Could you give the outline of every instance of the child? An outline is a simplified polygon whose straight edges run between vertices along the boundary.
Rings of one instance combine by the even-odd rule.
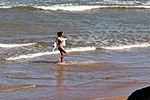
[[[57,32],[57,34],[56,42],[55,46],[56,44],[58,49],[60,52],[61,57],[60,55],[60,61],[61,63],[64,62],[64,57],[67,53],[63,46],[65,46],[65,38],[63,38],[63,33],[64,32],[61,31]]]

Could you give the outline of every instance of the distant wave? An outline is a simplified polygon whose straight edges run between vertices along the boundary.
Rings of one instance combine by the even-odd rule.
[[[150,6],[148,5],[141,5],[137,6],[131,5],[61,5],[45,6],[29,6],[23,5],[25,6],[0,6],[0,9],[17,9],[32,10],[44,10],[59,11],[84,11],[98,9],[106,9],[110,8],[119,9],[119,8],[124,9],[150,9]]]
[[[36,6],[36,8],[46,10],[60,11],[83,11],[95,9],[101,7],[99,6],[85,6],[87,5],[83,6],[72,6],[74,5],[70,6],[61,6],[55,5],[57,6],[50,6],[52,7],[48,6]]]
[[[50,6],[52,7],[46,6],[36,6],[36,8],[44,10],[48,10],[59,11],[63,10],[61,11],[84,11],[98,9],[102,9],[115,8],[113,9],[117,8],[121,8],[124,9],[122,8],[127,9],[149,9],[150,7],[150,6],[124,6],[116,5],[106,6],[98,5],[92,6],[88,5],[90,6],[84,5],[82,6]]]
[[[12,8],[14,7],[11,6],[0,6],[1,9]]]
[[[141,48],[150,47],[150,44],[146,43],[142,43],[144,44],[140,44],[128,45],[117,46],[109,47],[102,47],[102,49],[113,50],[119,50],[126,49],[137,48]]]
[[[0,44],[0,48],[10,48],[21,47],[28,46],[36,44],[37,43],[28,43],[24,44]]]
[[[44,52],[36,53],[32,54],[22,55],[15,57],[11,57],[5,59],[7,60],[13,60],[26,59],[38,57],[46,55],[58,54],[60,52],[58,51],[55,51],[51,52]],[[75,48],[67,49],[67,52],[76,52],[87,51],[96,50],[96,48],[94,47],[79,47]]]

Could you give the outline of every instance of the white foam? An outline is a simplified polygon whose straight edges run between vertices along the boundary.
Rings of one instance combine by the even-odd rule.
[[[87,5],[79,6],[74,6],[76,5],[68,6],[63,6],[56,5],[52,6],[36,6],[36,8],[46,10],[51,10],[55,11],[59,10],[70,11],[82,11],[89,10],[97,8],[99,8],[99,6],[85,6]]]
[[[37,43],[28,43],[24,44],[0,44],[0,48],[12,48],[19,47],[28,46],[36,44]]]
[[[2,8],[5,9],[12,8],[12,6],[0,6],[1,10]]]
[[[64,4],[49,6],[32,6],[35,8],[45,10],[49,10],[56,11],[60,10],[65,11],[83,11],[95,9],[99,9],[103,8],[101,9],[106,8],[136,8],[140,9],[142,8],[149,9],[150,7],[150,5],[149,4],[139,5],[135,6],[137,5],[126,5],[126,4],[124,1],[124,5],[118,4],[114,5],[116,4],[112,5],[74,5]],[[6,9],[16,7],[24,7],[28,5],[23,5],[19,4],[21,5],[9,6],[0,6],[0,8]]]
[[[142,5],[136,6],[132,5],[134,6],[122,5],[112,5],[106,6],[108,5],[104,6],[106,5],[96,5],[92,6],[88,5],[84,5],[80,6],[81,5],[75,6],[77,5],[70,5],[72,6],[68,5],[61,6],[59,5],[55,5],[53,6],[35,6],[35,8],[46,10],[51,10],[55,11],[59,10],[70,11],[83,11],[95,9],[102,8],[140,8],[138,9],[142,8],[146,8],[146,9],[150,8],[150,5]]]
[[[149,9],[150,7],[150,5],[143,5],[139,6],[135,6],[135,7],[140,8],[145,8]]]
[[[142,43],[144,44],[138,44],[130,45],[126,45],[113,47],[102,47],[103,49],[114,50],[120,50],[125,49],[138,48],[150,47],[150,44],[146,43]]]
[[[11,57],[5,59],[7,60],[13,60],[26,59],[38,57],[46,55],[59,54],[59,51],[54,51],[52,52],[46,52],[36,53],[32,54],[22,55],[15,57]],[[67,49],[67,52],[76,52],[87,51],[96,50],[96,48],[94,47],[77,47],[79,48],[75,48]]]

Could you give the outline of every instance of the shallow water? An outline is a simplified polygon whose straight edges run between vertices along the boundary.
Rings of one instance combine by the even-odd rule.
[[[28,7],[12,7],[17,4],[15,0],[12,2],[8,2],[2,5],[0,9],[0,81],[0,97],[4,100],[12,100],[29,99],[33,100],[66,99],[84,99],[89,100],[99,98],[103,98],[111,96],[128,95],[137,87],[146,86],[150,84],[150,44],[150,12],[148,8],[144,9],[138,8],[131,9],[119,8],[112,9],[108,8],[102,9],[101,8],[82,11],[68,11],[61,10],[57,11],[32,8]],[[68,50],[68,54],[65,58],[66,63],[62,64],[58,63],[59,56],[59,52],[57,51],[52,52],[52,46],[56,36],[56,32],[61,30],[64,31],[64,36],[68,39],[66,49]],[[57,4],[59,2],[48,2],[49,6]],[[88,3],[80,2],[79,5],[89,5]],[[25,5],[30,4],[28,1],[22,1]],[[41,1],[41,2],[38,6],[43,3],[44,7],[46,3]],[[140,3],[136,3],[131,6],[140,5]],[[4,8],[4,6],[12,6],[9,8]],[[36,7],[38,2],[34,1]],[[147,4],[148,4],[148,1],[142,1]],[[101,4],[97,0],[97,5]],[[107,3],[103,1],[102,3]]]

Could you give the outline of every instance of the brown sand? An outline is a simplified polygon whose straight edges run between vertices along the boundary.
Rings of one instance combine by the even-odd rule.
[[[115,97],[111,97],[99,99],[94,99],[97,100],[127,100],[127,96],[117,96]]]
[[[129,69],[126,67],[121,67],[113,64],[101,62],[85,62],[87,63],[82,63],[80,64],[74,63],[70,65],[61,65],[55,66],[56,69],[58,74],[56,78],[56,82],[53,86],[47,85],[49,86],[40,86],[35,84],[28,85],[12,86],[0,87],[0,92],[5,94],[5,96],[1,95],[1,98],[2,96],[4,100],[6,100],[12,96],[13,98],[19,100],[19,99],[30,100],[127,100],[127,97],[132,93],[129,93],[129,89],[131,91],[135,89],[137,87],[142,84],[144,85],[144,83],[137,81],[121,82],[123,81],[114,81],[114,80],[126,78],[125,79],[129,78],[128,74],[124,73],[114,73],[110,74],[109,71],[115,70],[113,71],[121,70],[125,71]],[[31,80],[29,81],[36,80],[42,80],[46,81],[47,80],[52,80],[49,78],[38,78],[19,76],[7,76],[7,77],[12,79],[16,79]],[[106,72],[107,74],[102,75],[99,77],[92,75],[85,75],[79,74],[75,75],[65,74],[70,72],[76,72],[74,73],[83,72],[83,73],[90,72],[100,72],[98,73]],[[82,81],[83,82],[77,81],[73,82],[75,83],[70,84],[65,81],[68,79],[77,79]],[[85,82],[81,80],[87,79],[91,81],[89,81]],[[18,95],[18,93],[22,94],[23,95]],[[9,94],[10,91],[12,95]]]

